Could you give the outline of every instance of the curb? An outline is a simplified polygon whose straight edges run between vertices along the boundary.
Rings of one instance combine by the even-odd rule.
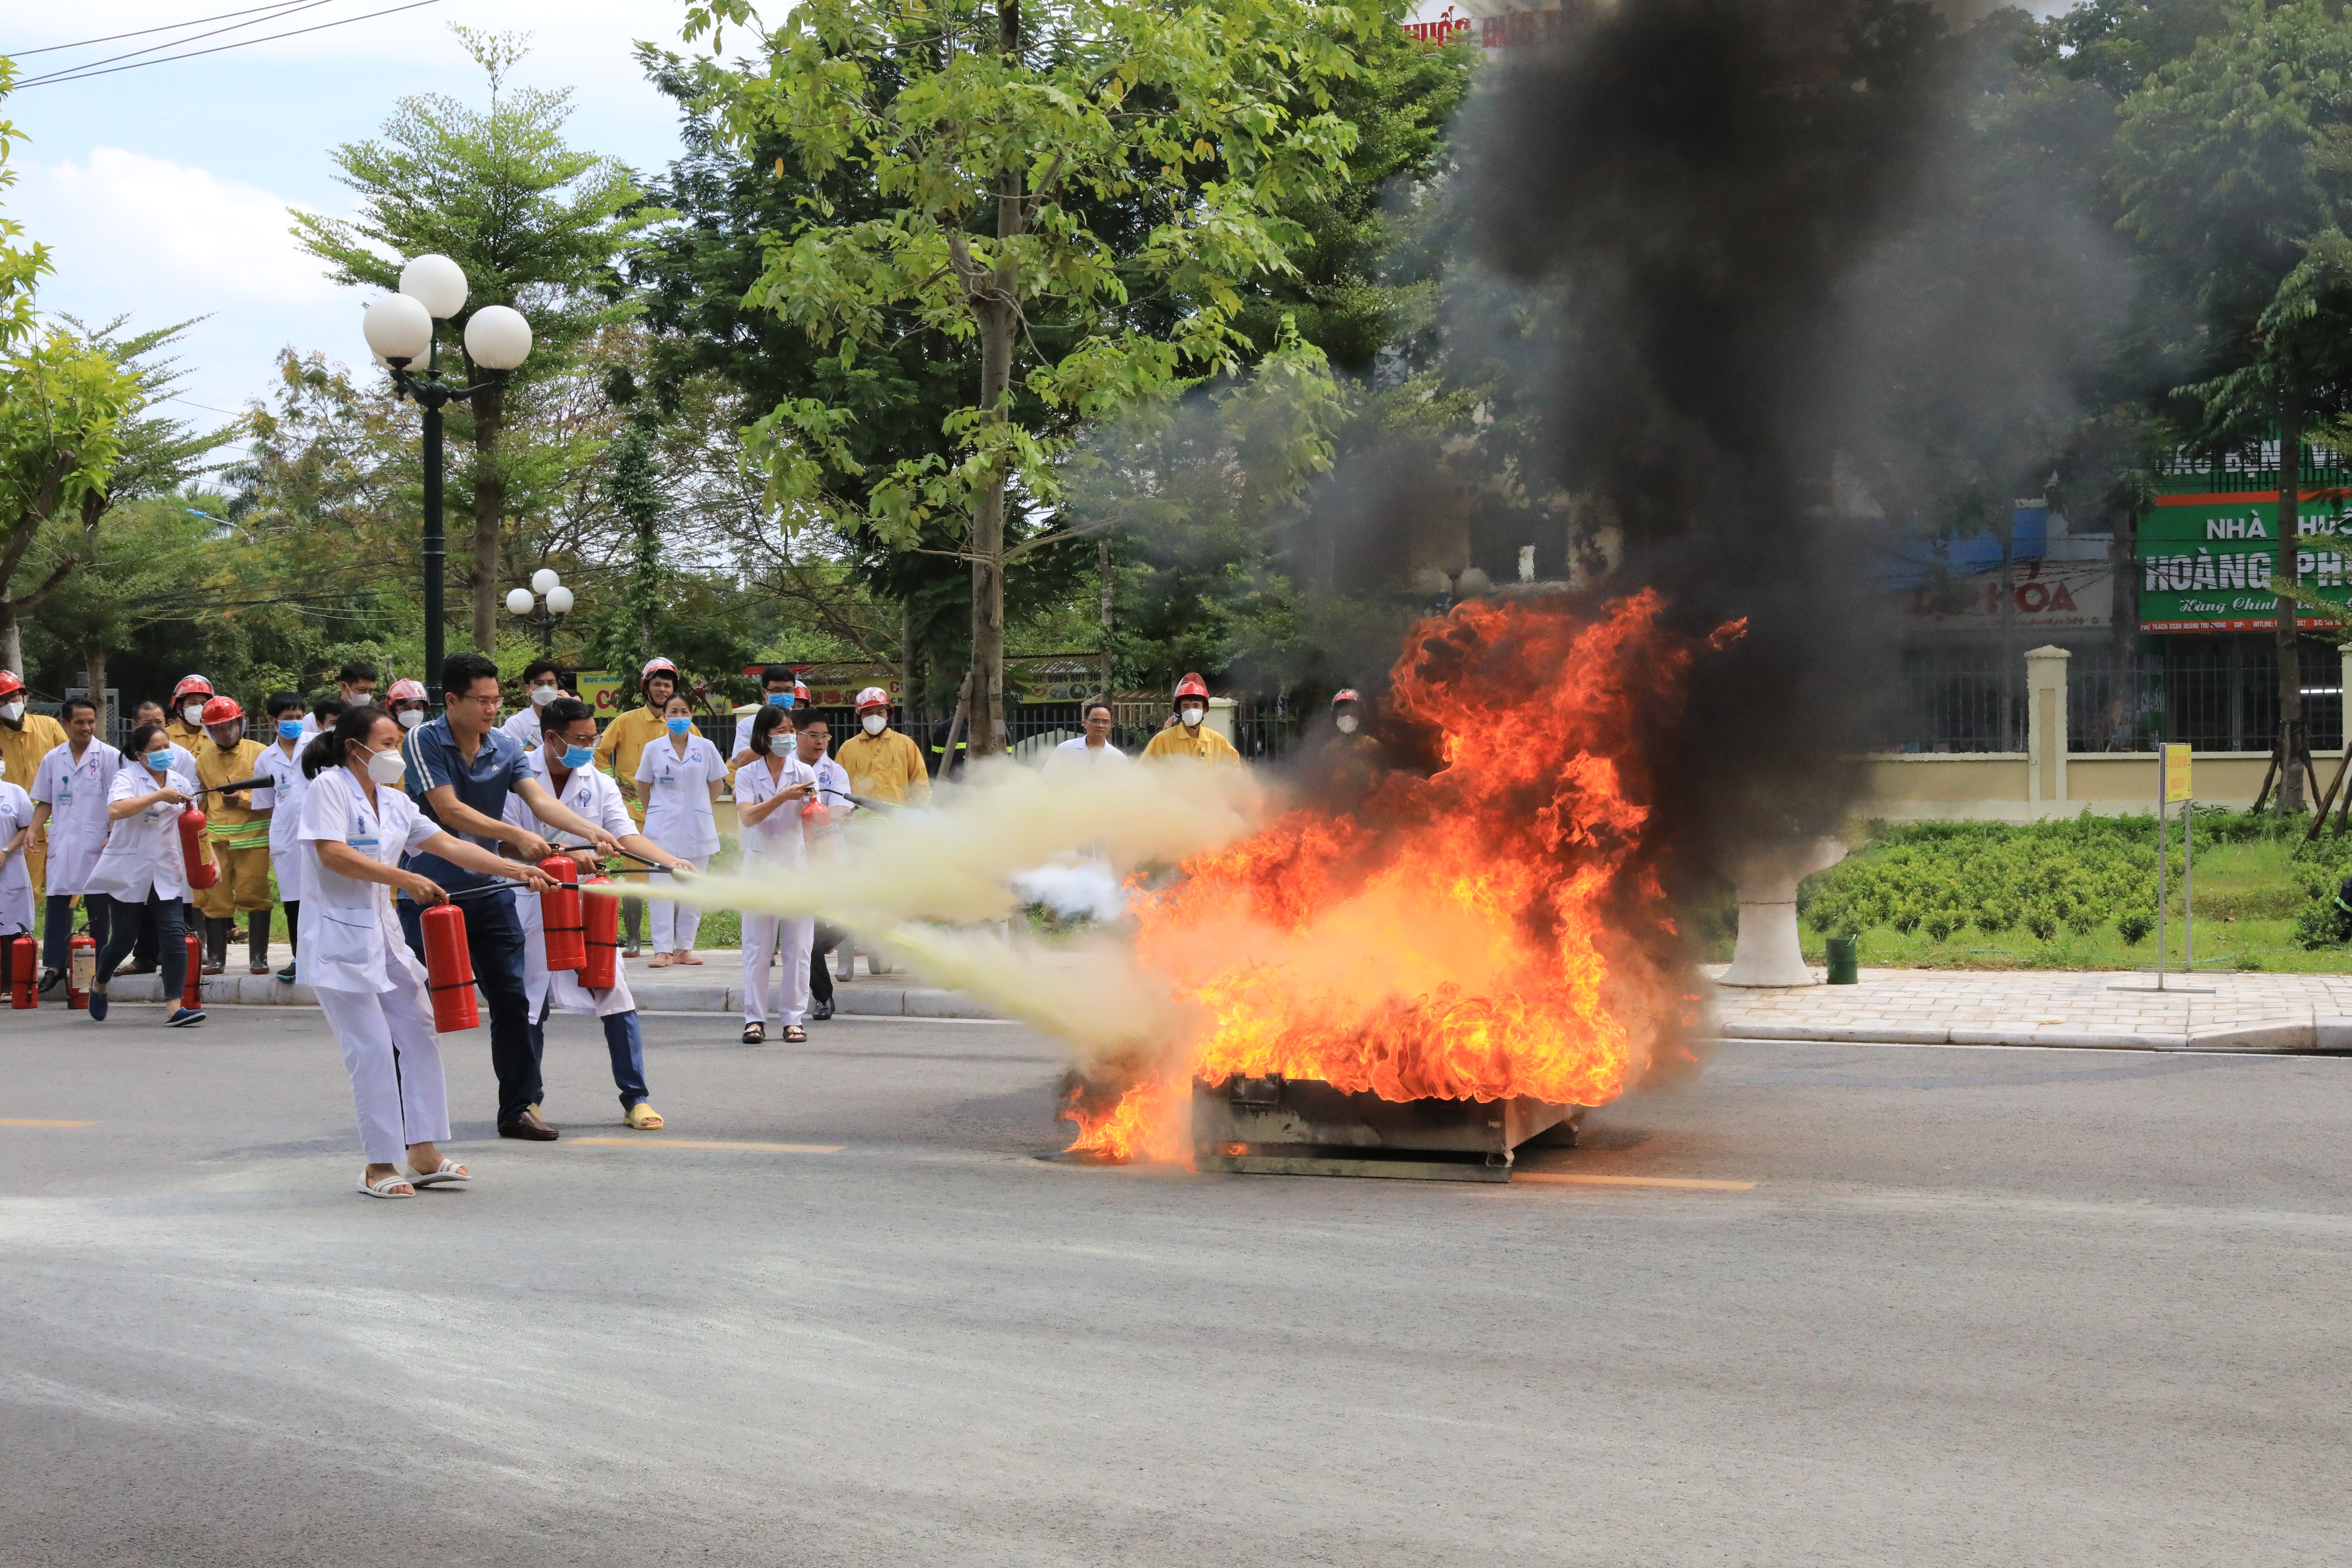
[[[837,1015],[956,1019],[1002,1019],[1002,1016],[958,992],[944,989],[836,983],[835,1005]],[[307,984],[280,983],[272,976],[223,974],[201,982],[205,1006],[317,1007],[316,993]],[[636,993],[640,1011],[648,1014],[740,1014],[742,1001],[741,988],[711,985],[649,986]],[[159,1004],[163,1000],[159,975],[119,977],[110,987],[110,999],[118,1004]]]
[[[2195,1027],[2185,1032],[2114,1033],[2022,1025],[1927,1028],[1742,1024],[1735,1019],[1718,1021],[1716,1038],[1822,1043],[1883,1043],[1906,1045],[1948,1045],[2089,1049],[2221,1051],[2246,1054],[2352,1054],[2352,1017],[2315,1016],[2304,1021],[2288,1018]]]

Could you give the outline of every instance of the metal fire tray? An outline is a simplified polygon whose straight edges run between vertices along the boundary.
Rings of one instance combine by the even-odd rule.
[[[1487,1182],[1509,1182],[1517,1149],[1535,1139],[1553,1146],[1572,1146],[1584,1107],[1549,1103],[1526,1097],[1495,1100],[1429,1100],[1390,1101],[1370,1092],[1346,1093],[1321,1080],[1277,1077],[1233,1077],[1218,1082],[1193,1081],[1192,1123],[1196,1168],[1212,1172]]]

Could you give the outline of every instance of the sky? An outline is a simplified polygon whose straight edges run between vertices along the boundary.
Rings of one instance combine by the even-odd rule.
[[[57,85],[23,87],[0,103],[22,136],[9,162],[20,177],[0,206],[52,250],[56,271],[40,288],[42,310],[100,323],[128,313],[130,331],[201,317],[184,340],[179,413],[209,427],[269,391],[277,353],[287,346],[363,364],[362,291],[334,287],[289,237],[289,207],[349,216],[354,194],[337,183],[333,149],[376,134],[400,96],[434,91],[482,104],[487,84],[448,25],[532,34],[531,51],[509,77],[514,84],[575,90],[571,143],[658,173],[677,149],[676,108],[646,84],[633,57],[640,38],[678,48],[681,0],[436,0],[419,7],[273,42]],[[176,31],[39,55],[29,51],[243,10],[261,0],[111,0],[99,6],[9,6],[0,17],[0,52],[16,59],[22,78],[187,37]],[[300,14],[156,51],[168,55],[379,11],[404,0],[320,0]]]

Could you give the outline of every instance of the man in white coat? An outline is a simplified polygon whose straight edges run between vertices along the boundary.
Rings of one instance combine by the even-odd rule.
[[[659,1130],[665,1121],[650,1105],[644,1070],[642,1036],[625,970],[616,964],[614,986],[599,992],[583,986],[578,972],[549,970],[541,898],[518,892],[515,902],[524,936],[524,978],[534,1051],[543,1053],[543,1023],[550,1008],[600,1017],[626,1126],[640,1130]],[[627,852],[674,868],[691,866],[636,831],[614,782],[593,765],[597,731],[593,711],[583,701],[566,698],[551,702],[541,710],[543,741],[528,758],[533,773],[562,806],[613,834]],[[583,840],[541,821],[518,792],[509,795],[504,820],[541,837],[575,859],[584,875],[601,864],[601,856]]]
[[[48,859],[42,991],[51,990],[69,968],[73,900],[82,897],[88,934],[102,949],[110,934],[111,900],[89,893],[89,882],[107,842],[109,791],[121,761],[118,749],[97,738],[97,709],[87,698],[68,698],[60,710],[68,742],[46,754],[28,787],[34,805],[36,837],[43,824],[47,825]]]

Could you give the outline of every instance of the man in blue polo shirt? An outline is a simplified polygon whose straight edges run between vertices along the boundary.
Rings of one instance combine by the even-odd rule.
[[[410,731],[404,743],[408,789],[428,816],[447,832],[533,865],[556,852],[544,837],[502,820],[509,792],[520,796],[540,821],[612,854],[620,847],[612,833],[564,807],[531,771],[526,748],[494,727],[501,695],[496,664],[486,656],[467,651],[447,658],[443,668],[446,715]],[[510,889],[454,900],[465,917],[472,967],[488,1009],[493,1067],[499,1084],[498,1131],[502,1137],[549,1142],[561,1136],[536,1111],[542,1093],[539,1055],[532,1043],[524,976],[524,939]],[[487,885],[491,879],[459,868],[436,856],[418,855],[403,864],[453,894]],[[403,897],[398,909],[408,943],[422,960],[421,909]]]

